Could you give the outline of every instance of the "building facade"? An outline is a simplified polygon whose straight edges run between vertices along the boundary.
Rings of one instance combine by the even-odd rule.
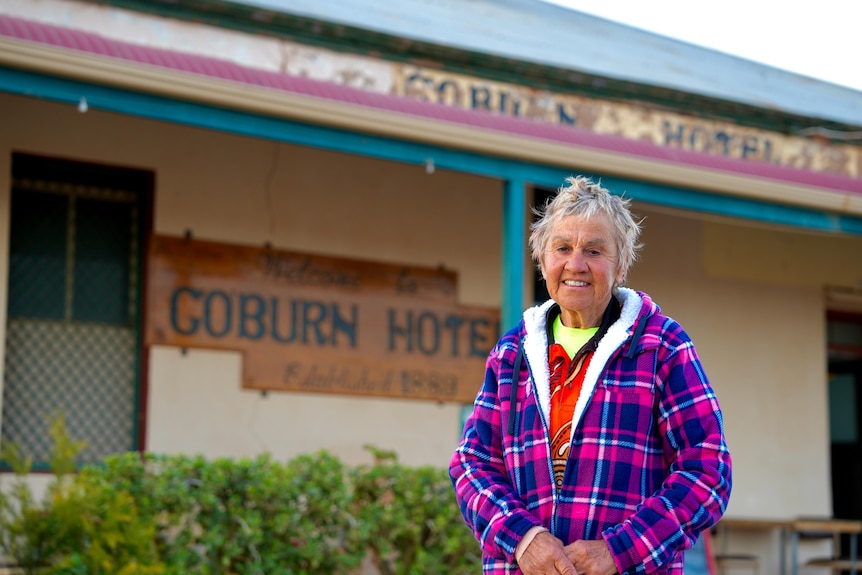
[[[86,460],[125,450],[238,457],[266,451],[281,459],[324,448],[351,463],[366,462],[365,443],[396,451],[403,463],[446,466],[496,332],[515,324],[523,308],[544,297],[525,245],[531,210],[572,174],[586,174],[633,200],[635,213],[644,219],[644,252],[630,274],[628,285],[647,292],[692,335],[722,405],[735,467],[730,516],[862,516],[851,474],[860,457],[856,401],[862,350],[862,94],[667,40],[533,0],[498,2],[361,2],[262,2],[7,0],[0,5],[0,327],[3,359],[1,440],[17,442],[45,461],[48,416],[61,410],[73,434],[87,441]],[[776,544],[767,535],[733,542],[760,551]],[[579,32],[554,49],[559,30]]]

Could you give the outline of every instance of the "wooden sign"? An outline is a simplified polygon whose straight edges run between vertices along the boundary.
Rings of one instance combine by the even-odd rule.
[[[486,357],[498,337],[499,313],[497,309],[461,306],[456,303],[457,274],[441,269],[411,267],[153,235],[148,257],[146,344],[241,351],[243,355],[243,388],[260,390],[313,392],[407,398],[472,403],[483,380]]]

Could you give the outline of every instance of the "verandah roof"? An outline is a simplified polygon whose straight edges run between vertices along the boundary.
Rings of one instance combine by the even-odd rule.
[[[92,58],[82,68],[97,59],[118,64],[115,77],[100,74],[105,83],[157,93],[177,92],[176,75],[219,83],[226,91],[220,100],[204,83],[197,95],[186,89],[186,97],[222,105],[255,110],[263,109],[299,120],[492,154],[567,168],[658,182],[771,201],[815,207],[845,214],[862,215],[862,179],[694,152],[562,126],[365,91],[348,86],[246,67],[229,61],[113,40],[89,33],[0,14],[0,38],[12,43],[0,62],[14,67],[22,65],[17,55],[26,51],[27,44],[56,49]],[[75,70],[54,66],[53,73],[76,76]],[[137,72],[140,77],[137,86],[126,86]],[[231,98],[229,87],[244,89]],[[151,72],[163,72],[161,83]]]

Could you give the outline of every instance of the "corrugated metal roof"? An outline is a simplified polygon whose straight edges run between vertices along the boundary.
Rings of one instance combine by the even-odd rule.
[[[862,127],[862,92],[811,78],[697,46],[538,0],[325,0],[241,0],[244,4],[351,26],[390,35],[487,54],[682,91],[778,111]]]
[[[655,145],[651,143],[595,133],[571,127],[471,110],[361,90],[343,85],[245,67],[229,61],[117,41],[86,32],[54,26],[0,14],[0,36],[12,38],[155,67],[234,82],[389,112],[558,143],[562,145],[579,146],[625,155],[812,186],[855,194],[862,194],[862,180],[829,173],[818,173],[759,162],[754,162]]]

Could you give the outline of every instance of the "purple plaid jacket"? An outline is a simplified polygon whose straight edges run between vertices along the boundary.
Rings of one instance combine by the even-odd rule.
[[[545,319],[553,301],[527,310],[521,323],[502,337],[489,356],[484,380],[449,468],[462,515],[480,543],[485,574],[520,573],[514,557],[517,544],[530,527],[542,525],[566,544],[579,540],[605,539],[620,573],[682,575],[684,550],[692,547],[700,532],[716,523],[725,510],[731,492],[731,460],[725,439],[719,405],[688,335],[645,294],[621,287],[617,295],[622,307],[619,319],[611,325],[594,352],[575,412],[571,449],[562,490],[554,487],[548,430],[550,397]],[[512,379],[518,340],[523,349],[523,365],[517,378],[516,403],[512,405]],[[509,433],[509,416],[514,408],[514,433]]]

